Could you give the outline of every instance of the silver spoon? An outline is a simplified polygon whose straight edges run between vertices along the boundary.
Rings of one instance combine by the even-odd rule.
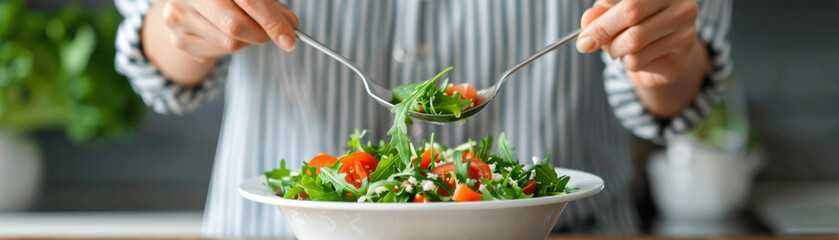
[[[478,97],[482,100],[480,105],[471,108],[461,113],[460,117],[455,117],[454,114],[428,114],[420,112],[409,111],[409,116],[416,119],[434,123],[445,123],[461,121],[476,114],[485,108],[496,96],[508,77],[520,69],[546,54],[554,50],[578,36],[582,29],[577,30],[564,36],[557,41],[547,46],[538,52],[517,64],[503,73],[495,85],[477,91]],[[384,99],[391,99],[391,91],[372,81],[357,67],[349,60],[299,30],[294,30],[300,40],[343,64],[355,72],[361,79],[368,94],[377,101],[390,110],[395,105]],[[385,98],[380,96],[388,96]]]

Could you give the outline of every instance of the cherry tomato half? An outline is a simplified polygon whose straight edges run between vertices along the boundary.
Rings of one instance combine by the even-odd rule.
[[[342,166],[338,173],[347,173],[346,181],[356,187],[360,187],[364,178],[365,180],[371,172],[372,173],[376,168],[379,162],[371,155],[364,152],[356,152],[348,155],[341,159]]]
[[[529,195],[534,193],[536,189],[536,185],[537,185],[535,180],[530,180],[523,185],[521,189],[524,194]]]
[[[458,85],[450,86],[446,89],[446,94],[450,96],[454,96],[454,92],[460,92],[461,99],[469,99],[474,103],[477,105],[478,101],[477,91],[476,90],[471,84],[467,83],[463,83]]]
[[[470,161],[470,165],[467,171],[469,173],[469,177],[479,181],[475,184],[480,184],[481,179],[485,178],[490,179],[492,178],[492,174],[491,170],[487,164],[480,160],[472,158],[466,159],[464,157],[463,162]],[[455,186],[455,180],[449,178],[449,172],[456,171],[456,166],[452,163],[447,163],[436,166],[432,171],[432,173],[436,174],[440,177],[442,181],[446,183],[449,187],[454,188]],[[448,196],[448,194],[439,193],[443,196]]]
[[[337,161],[337,158],[334,157],[330,155],[324,154],[319,154],[310,160],[307,166],[312,167],[316,167],[316,174],[319,174],[320,167],[324,166],[333,167]],[[310,171],[307,170],[307,174],[311,174]]]

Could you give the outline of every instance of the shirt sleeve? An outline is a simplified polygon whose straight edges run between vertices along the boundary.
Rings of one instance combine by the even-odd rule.
[[[197,109],[200,105],[213,99],[219,94],[225,81],[230,60],[230,55],[218,59],[217,64],[211,74],[200,85],[193,87],[180,86],[163,76],[147,59],[142,48],[140,33],[144,17],[149,5],[155,0],[115,0],[116,7],[123,16],[123,20],[118,28],[115,44],[116,48],[115,65],[116,70],[128,78],[134,90],[155,112],[163,114],[183,114]]]
[[[604,84],[607,97],[615,115],[625,128],[638,137],[662,144],[670,136],[684,132],[699,124],[712,110],[722,97],[722,95],[733,80],[733,63],[731,57],[731,46],[727,39],[727,34],[730,26],[732,2],[727,0],[700,0],[698,1],[699,10],[696,21],[697,33],[707,46],[712,64],[712,73],[704,79],[699,93],[690,106],[677,116],[671,119],[661,119],[653,117],[641,104],[635,91],[634,87],[620,61],[611,59],[606,53],[602,53],[602,58],[606,65],[604,72]]]

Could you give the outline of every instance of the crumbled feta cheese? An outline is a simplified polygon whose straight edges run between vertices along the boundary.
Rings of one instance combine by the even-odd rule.
[[[509,179],[509,183],[512,185],[517,185],[517,181],[512,179]]]
[[[420,184],[424,191],[431,191],[435,189],[436,187],[436,185],[431,181],[427,180],[423,180]]]
[[[394,186],[394,192],[398,191],[399,190],[398,186]]]
[[[382,155],[383,160],[384,159],[387,159],[389,157],[386,155]]]
[[[540,163],[541,159],[540,159],[535,156],[533,156],[532,159],[533,164],[535,165]]]
[[[453,161],[454,150],[453,149],[449,149],[445,152],[447,156],[446,161],[451,162]]]
[[[432,179],[436,180],[438,177],[438,175],[436,174],[430,173],[426,176],[430,179]]]
[[[413,186],[410,186],[410,185],[406,187],[405,190],[407,192],[413,192]]]
[[[512,167],[505,167],[504,169],[508,171],[508,172],[511,171],[512,171]]]
[[[494,181],[498,181],[503,179],[503,175],[496,173],[492,173],[492,179],[490,180]]]
[[[486,191],[486,186],[485,184],[481,184],[479,187],[479,191],[482,192]]]
[[[387,190],[389,189],[383,186],[380,187],[376,188],[375,191],[376,194],[381,194],[383,192],[389,191]]]
[[[418,184],[417,183],[416,177],[415,179],[412,175],[411,178],[410,176],[408,180],[407,180],[410,184],[414,185]]]
[[[359,203],[366,202],[367,198],[366,196],[361,196],[361,198],[360,196],[358,200],[357,200]]]
[[[493,164],[489,164],[489,168],[491,169],[491,172],[494,172],[496,167],[496,163],[491,163]]]

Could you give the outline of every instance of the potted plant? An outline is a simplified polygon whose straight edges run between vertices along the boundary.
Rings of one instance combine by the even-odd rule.
[[[115,71],[113,61],[115,50],[113,42],[120,17],[113,6],[94,11],[85,11],[77,6],[66,6],[56,12],[27,9],[25,0],[9,0],[0,2],[0,210],[21,210],[31,203],[37,191],[41,173],[41,161],[37,146],[30,137],[31,133],[44,130],[63,130],[69,141],[79,145],[103,138],[128,138],[141,120],[143,112],[142,104],[127,81]]]
[[[752,180],[761,163],[759,147],[755,141],[747,119],[745,99],[741,85],[731,83],[731,87],[724,96],[721,102],[707,117],[704,121],[689,132],[669,139],[666,151],[653,154],[647,166],[652,196],[660,216],[656,224],[656,232],[667,235],[683,237],[742,234],[744,229],[740,225],[739,216],[750,192]]]

